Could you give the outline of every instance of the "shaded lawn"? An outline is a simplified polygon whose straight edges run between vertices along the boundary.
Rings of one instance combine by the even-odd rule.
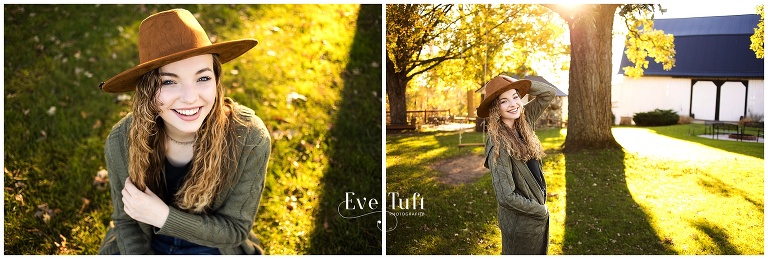
[[[104,168],[103,143],[112,125],[130,110],[130,100],[119,101],[119,95],[102,93],[97,84],[137,63],[136,35],[139,24],[147,15],[180,6],[200,15],[200,23],[217,42],[254,36],[261,43],[238,59],[223,66],[222,84],[236,101],[254,109],[272,133],[273,147],[264,192],[254,228],[268,254],[380,253],[381,237],[369,233],[376,228],[367,221],[352,221],[334,218],[339,190],[355,190],[376,197],[380,194],[380,136],[372,137],[369,131],[376,130],[378,119],[359,129],[348,118],[379,118],[381,102],[375,91],[380,90],[380,34],[361,25],[381,23],[379,6],[346,5],[4,5],[5,51],[4,221],[6,254],[95,254],[108,226],[112,209],[108,190],[97,189],[92,183],[99,170]],[[293,92],[306,96],[307,101],[286,102],[286,97]],[[324,177],[328,175],[349,180],[345,183]],[[361,104],[353,109],[348,106],[350,101]]]
[[[699,143],[704,138],[692,138],[688,141],[680,140],[679,132],[687,132],[688,124],[666,127],[643,128],[629,127],[614,128],[614,134],[624,151],[597,151],[563,154],[557,148],[563,143],[566,130],[544,130],[537,133],[548,154],[544,159],[545,178],[548,184],[551,227],[550,254],[763,254],[764,235],[762,143],[757,148],[748,143],[729,142],[724,150]],[[457,149],[458,133],[409,133],[387,135],[387,191],[403,193],[420,192],[425,198],[424,216],[398,217],[398,227],[387,234],[387,254],[500,254],[500,233],[496,224],[496,203],[490,173],[476,181],[459,187],[443,185],[435,180],[439,174],[428,167],[431,162],[467,154],[482,154],[482,148]],[[482,137],[480,133],[465,134],[463,138],[475,138],[478,143]],[[654,132],[670,132],[674,139]],[[742,153],[730,152],[729,148],[740,149]]]

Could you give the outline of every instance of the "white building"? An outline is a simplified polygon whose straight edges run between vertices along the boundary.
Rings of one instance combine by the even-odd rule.
[[[764,114],[764,59],[758,59],[749,47],[751,43],[750,38],[760,18],[759,14],[726,16],[668,19],[659,19],[655,21],[655,27],[675,36],[676,66],[669,71],[662,70],[661,65],[651,60],[644,76],[636,79],[624,76],[622,83],[612,86],[613,113],[617,116],[615,123],[620,122],[620,117],[632,117],[635,113],[650,111],[656,109],[672,109],[682,116],[689,116],[698,120],[721,121],[737,121],[742,117]],[[632,66],[624,54],[620,67]]]

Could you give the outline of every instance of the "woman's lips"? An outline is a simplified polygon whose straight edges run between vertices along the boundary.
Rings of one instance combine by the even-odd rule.
[[[202,107],[194,107],[196,108],[182,109],[172,109],[176,114],[178,116],[183,120],[186,121],[192,121],[196,120],[199,116],[200,111]]]

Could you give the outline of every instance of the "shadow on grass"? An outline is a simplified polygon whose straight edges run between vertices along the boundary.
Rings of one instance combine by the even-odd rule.
[[[669,246],[664,244],[656,234],[645,213],[634,200],[628,189],[625,179],[624,152],[615,150],[606,151],[588,151],[565,154],[566,174],[566,210],[565,231],[563,245],[563,254],[677,254]],[[600,170],[591,170],[596,168]]]
[[[418,192],[424,199],[424,210],[417,209],[403,210],[398,208],[393,210],[389,206],[388,211],[397,212],[415,212],[424,214],[405,214],[397,217],[398,226],[387,234],[387,254],[396,255],[417,254],[421,255],[472,254],[497,254],[500,249],[500,243],[496,215],[496,202],[492,187],[490,174],[486,174],[474,182],[458,186],[444,185],[432,180],[423,181],[418,185],[400,189],[388,189],[388,192],[397,192],[403,200],[411,198],[414,192]],[[388,228],[393,221],[393,217],[388,217]]]
[[[703,249],[706,250],[711,251],[711,254],[726,255],[738,255],[743,254],[725,237],[728,237],[728,232],[713,224],[708,221],[697,220],[697,221],[690,222],[692,226],[706,234],[710,239],[711,237],[711,242],[706,242],[699,238],[697,239]]]
[[[330,165],[321,180],[322,189],[319,195],[320,202],[316,212],[314,227],[310,232],[308,254],[381,254],[381,232],[377,227],[377,221],[382,219],[378,214],[351,219],[346,219],[340,216],[337,205],[344,201],[346,192],[354,192],[356,198],[380,199],[381,195],[381,98],[381,36],[382,10],[381,5],[361,5],[358,17],[355,36],[351,47],[349,60],[343,76],[345,82],[333,127],[330,131],[329,154]],[[366,209],[363,213],[355,212],[359,215],[372,211]]]
[[[458,148],[458,132],[446,132],[444,133],[422,133],[388,134],[387,157],[388,161],[387,174],[387,192],[396,192],[403,203],[417,193],[424,198],[424,209],[400,209],[398,205],[394,210],[391,206],[391,197],[387,200],[389,212],[400,213],[415,213],[397,216],[397,226],[393,216],[387,215],[387,228],[395,228],[387,233],[387,255],[401,255],[430,254],[434,255],[451,254],[497,254],[500,249],[496,219],[496,202],[489,173],[472,182],[457,186],[441,184],[437,180],[439,173],[429,168],[432,163],[449,158],[472,154],[480,154],[482,147]],[[463,140],[469,142],[479,142],[482,138],[481,133],[463,133]]]
[[[764,202],[759,200],[755,200],[751,198],[749,194],[745,191],[737,188],[733,186],[729,185],[723,181],[705,172],[701,172],[702,176],[699,180],[698,184],[711,193],[720,195],[724,197],[738,196],[742,198],[753,205],[759,210],[763,210],[764,206]]]

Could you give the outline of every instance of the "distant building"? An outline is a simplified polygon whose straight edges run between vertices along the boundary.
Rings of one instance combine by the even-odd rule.
[[[616,124],[620,117],[632,117],[635,113],[650,111],[654,109],[672,109],[682,116],[689,116],[699,120],[737,121],[742,117],[754,115],[762,115],[764,111],[764,59],[758,59],[750,48],[750,38],[759,20],[760,15],[742,15],[667,19],[655,20],[654,27],[674,36],[676,65],[669,71],[662,70],[662,65],[650,60],[648,68],[644,72],[644,76],[636,79],[624,76],[622,83],[613,86],[612,91],[613,112],[616,116]],[[620,67],[632,66],[624,53]],[[623,75],[623,69],[618,73]]]

